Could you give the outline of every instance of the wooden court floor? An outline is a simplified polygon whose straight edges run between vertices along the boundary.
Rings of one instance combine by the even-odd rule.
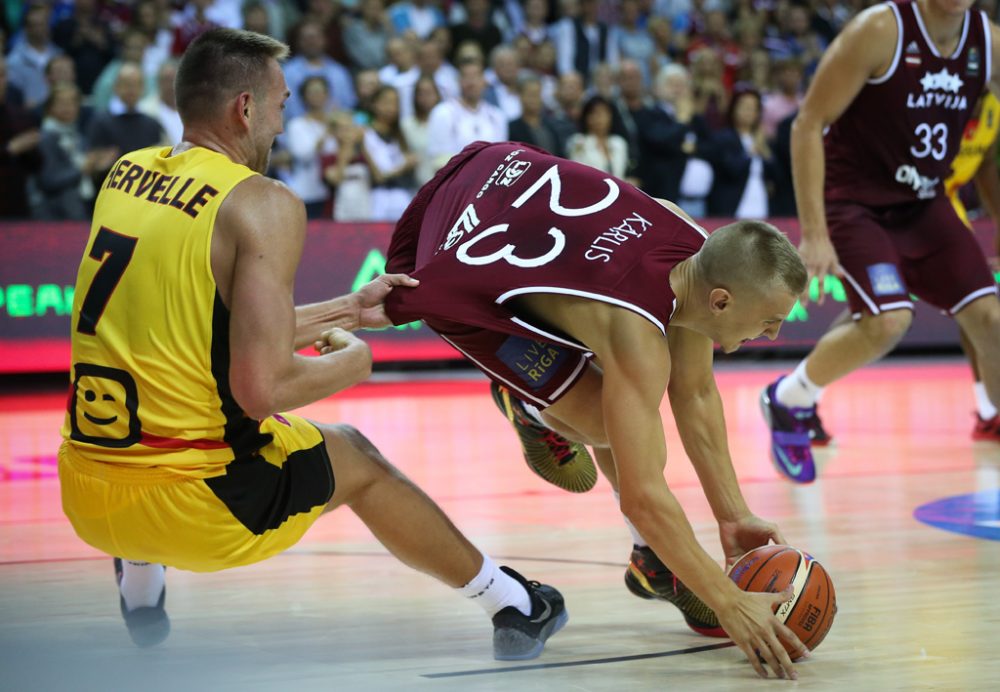
[[[353,423],[433,497],[480,548],[527,575],[560,587],[567,599],[571,620],[538,660],[525,664],[492,661],[489,623],[479,609],[430,579],[397,564],[346,509],[326,516],[289,552],[256,566],[208,575],[169,570],[167,606],[174,628],[167,642],[151,651],[133,648],[121,620],[110,560],[79,541],[61,513],[55,463],[64,394],[47,392],[0,395],[0,690],[597,690],[733,690],[793,687],[814,690],[1000,690],[1000,490],[1000,444],[970,441],[972,401],[968,371],[959,360],[892,362],[854,374],[826,393],[821,408],[836,444],[821,454],[821,479],[809,487],[793,487],[777,477],[768,460],[766,434],[757,407],[758,392],[780,369],[724,365],[717,370],[736,467],[752,509],[779,524],[791,543],[810,552],[829,569],[837,590],[839,612],[828,638],[800,668],[798,682],[759,681],[735,647],[691,633],[672,606],[635,599],[621,582],[631,546],[606,482],[582,497],[561,492],[532,475],[523,464],[515,436],[491,402],[484,379],[406,382],[385,378],[304,409],[309,418]],[[708,550],[721,559],[715,524],[665,409],[669,451],[667,478]]]

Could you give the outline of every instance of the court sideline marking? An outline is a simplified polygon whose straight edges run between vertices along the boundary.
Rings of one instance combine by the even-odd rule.
[[[563,662],[523,665],[498,668],[488,668],[440,673],[422,674],[423,678],[435,679],[517,672],[532,670],[563,668],[625,662],[690,654],[736,646],[732,641],[683,649],[652,653]]]

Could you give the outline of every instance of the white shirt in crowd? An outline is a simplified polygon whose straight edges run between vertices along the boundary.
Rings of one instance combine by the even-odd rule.
[[[372,221],[396,221],[400,218],[412,199],[414,191],[410,187],[372,185],[370,200]],[[363,145],[372,163],[377,169],[387,172],[401,167],[405,162],[405,155],[398,141],[388,141],[369,126],[364,133]]]
[[[287,148],[292,157],[291,171],[283,176],[284,182],[306,203],[318,202],[327,199],[329,191],[323,180],[320,161],[320,155],[336,153],[336,140],[329,133],[327,124],[305,116],[301,116],[292,119],[288,124],[285,136]]]
[[[735,213],[735,218],[745,219],[750,218],[756,219],[768,217],[768,196],[764,172],[764,165],[761,157],[755,153],[754,141],[751,135],[744,134],[740,137],[745,151],[752,156],[750,171],[740,200]]]
[[[178,112],[164,103],[157,95],[141,99],[138,105],[138,110],[155,119],[159,122],[166,136],[168,142],[173,145],[179,144],[183,137],[183,125]]]
[[[379,81],[383,84],[393,87],[397,92],[399,98],[400,114],[401,119],[411,116],[414,108],[413,97],[415,86],[421,74],[418,68],[414,67],[405,72],[401,72],[397,66],[390,63],[378,70]]]
[[[442,100],[453,98],[457,98],[460,92],[459,79],[459,72],[454,66],[447,62],[441,64],[433,74],[433,78],[441,96]]]
[[[608,155],[606,156],[600,147],[597,138],[593,135],[587,135],[578,133],[571,136],[567,141],[567,158],[596,168],[619,178],[624,178],[628,161],[628,145],[624,138],[618,135],[612,134],[608,136],[607,141]]]
[[[427,153],[428,133],[428,127],[429,121],[421,121],[414,116],[401,120],[400,124],[403,135],[411,152],[418,157],[418,163],[415,172],[416,184],[419,188],[433,177],[435,170]]]
[[[488,71],[486,76],[488,81],[495,96],[498,107],[502,110],[509,121],[515,120],[521,117],[522,113],[522,109],[520,97],[516,89],[511,89],[498,80],[492,71]]]
[[[427,152],[435,167],[440,168],[452,156],[474,141],[500,142],[508,140],[508,121],[502,110],[482,100],[475,109],[471,109],[458,99],[452,99],[438,104],[431,112],[429,120]]]

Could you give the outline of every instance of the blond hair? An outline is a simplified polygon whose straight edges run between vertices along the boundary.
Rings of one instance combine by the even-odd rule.
[[[701,280],[713,286],[725,287],[731,290],[739,288],[754,288],[760,291],[766,291],[777,285],[796,296],[805,290],[808,276],[805,266],[796,249],[784,234],[772,225],[762,221],[741,220],[720,228],[711,234],[697,255],[697,266]]]

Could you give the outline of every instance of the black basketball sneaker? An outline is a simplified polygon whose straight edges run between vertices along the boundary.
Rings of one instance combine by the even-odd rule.
[[[687,625],[694,631],[704,636],[724,638],[728,636],[721,626],[714,612],[669,570],[648,546],[640,547],[634,545],[630,560],[624,579],[626,586],[630,592],[641,598],[667,601],[677,607],[681,612]]]
[[[120,609],[130,636],[134,644],[142,648],[153,647],[166,639],[170,631],[170,621],[165,611],[165,593],[166,589],[164,584],[157,605],[152,607],[140,607],[128,611],[124,597],[120,596]],[[120,586],[123,574],[122,559],[115,557],[113,561],[116,579],[116,583]]]
[[[523,660],[536,658],[541,653],[548,638],[560,630],[569,621],[562,594],[553,587],[534,581],[528,581],[516,571],[506,566],[501,566],[501,570],[520,583],[528,592],[532,608],[531,614],[526,616],[514,606],[509,606],[499,611],[493,616],[494,634],[493,638],[494,656],[495,660]]]

